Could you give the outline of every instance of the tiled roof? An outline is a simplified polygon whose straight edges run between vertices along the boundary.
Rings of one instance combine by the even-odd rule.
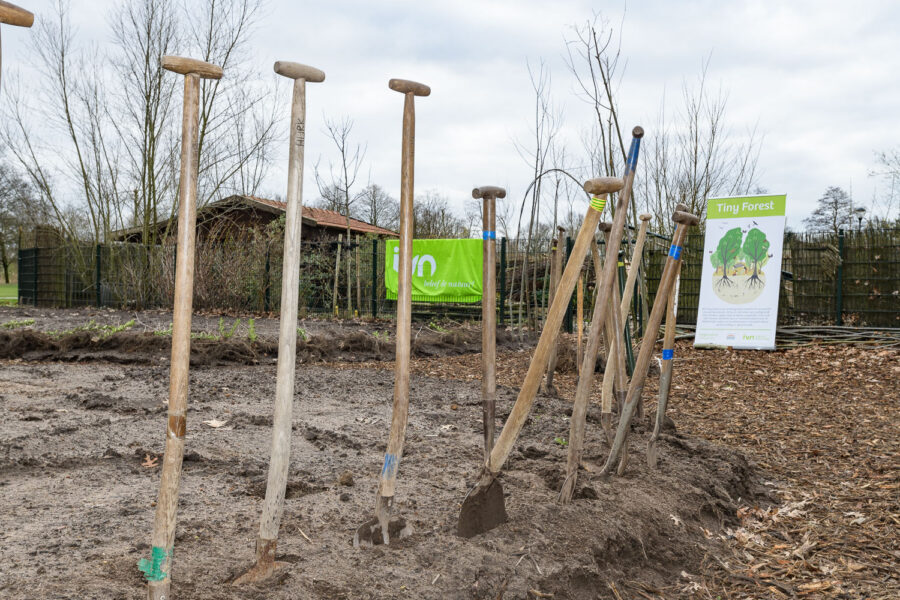
[[[302,215],[305,220],[313,221],[317,226],[338,229],[346,229],[347,225],[346,217],[335,211],[307,206],[303,206]],[[397,236],[396,232],[352,218],[350,218],[350,227],[351,231],[364,234],[369,233],[378,235]],[[245,195],[241,197],[252,202],[256,202],[285,212],[287,203],[254,196]]]

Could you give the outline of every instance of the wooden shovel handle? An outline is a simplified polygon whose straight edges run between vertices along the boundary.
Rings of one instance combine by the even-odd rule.
[[[656,335],[665,312],[669,293],[674,281],[681,256],[681,248],[686,232],[687,224],[691,219],[680,217],[676,227],[671,246],[661,278],[660,283],[646,330],[648,334],[644,336],[629,387],[624,409],[620,419],[612,449],[600,474],[606,476],[611,472],[624,443],[645,380],[656,342]],[[686,213],[680,213],[689,217],[695,217]]]
[[[495,428],[496,382],[496,257],[495,209],[496,199],[501,191],[505,197],[505,191],[501,188],[489,186],[482,189],[483,207],[483,284],[482,307],[482,371],[483,432],[485,464],[490,468],[490,454],[494,444]]]
[[[410,93],[416,96],[429,96],[431,91],[429,86],[413,81],[393,78],[389,80],[389,88],[391,89],[405,94]]]
[[[287,61],[276,61],[274,64],[274,72],[290,79],[303,79],[308,82],[323,82],[325,79],[325,73],[317,68],[295,62]]]
[[[161,64],[164,69],[184,75],[197,74],[200,78],[209,79],[220,79],[223,75],[223,68],[200,60],[176,56],[167,55],[162,57]]]
[[[473,189],[472,194],[473,199],[481,199],[496,198],[502,199],[506,197],[506,191],[504,188],[496,186],[482,186]]]
[[[411,314],[413,217],[415,117],[414,94],[407,94],[404,99],[402,130],[401,164],[400,224],[395,366],[394,375],[395,379],[391,428],[386,452],[380,476],[380,487],[376,504],[376,516],[383,505],[380,498],[392,498],[403,448],[408,421]],[[393,82],[401,80],[391,80],[393,89]]]
[[[601,216],[600,211],[593,207],[589,207],[575,241],[572,252],[561,277],[557,291],[550,306],[542,332],[515,404],[492,451],[490,461],[491,469],[485,473],[482,483],[487,485],[502,468],[529,414],[544,372],[547,366],[551,349],[562,321],[596,228]],[[619,189],[622,185],[620,180]]]
[[[29,28],[33,25],[34,19],[34,14],[26,10],[13,4],[0,0],[0,23]]]

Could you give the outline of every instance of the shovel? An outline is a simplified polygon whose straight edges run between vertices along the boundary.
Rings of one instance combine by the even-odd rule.
[[[279,529],[284,507],[284,501],[289,470],[296,361],[296,348],[302,220],[302,190],[306,116],[306,82],[323,82],[326,74],[318,69],[295,62],[277,61],[274,65],[274,72],[293,81],[290,126],[291,133],[288,165],[287,206],[285,222],[283,271],[275,404],[274,408],[272,441],[266,490],[256,545],[256,562],[234,581],[235,585],[253,583],[271,576],[281,564],[275,561]]]
[[[657,412],[654,429],[648,442],[647,455],[648,466],[655,469],[658,463],[658,448],[657,443],[665,417],[672,376],[674,353],[674,345],[676,329],[677,303],[680,279],[680,272],[681,264],[679,263],[676,280],[668,299],[664,339],[662,354],[662,363],[659,382],[659,391]]]
[[[572,501],[577,480],[577,472],[581,462],[586,425],[586,417],[594,375],[594,367],[599,350],[601,334],[605,325],[609,344],[608,363],[616,361],[619,356],[624,357],[621,338],[620,317],[616,299],[618,290],[616,279],[618,249],[623,236],[634,177],[634,171],[639,153],[640,143],[644,131],[640,128],[635,128],[626,168],[623,191],[618,195],[614,223],[600,223],[598,228],[607,233],[606,244],[606,254],[600,278],[597,284],[591,330],[587,341],[570,420],[569,444],[565,478],[557,500],[564,505]],[[617,376],[624,378],[624,363],[620,362],[621,369],[616,370]],[[617,336],[614,329],[620,329]],[[619,385],[623,386],[624,382],[620,380]]]
[[[669,253],[664,267],[646,331],[641,346],[627,394],[625,405],[620,416],[615,439],[605,465],[599,473],[600,477],[609,477],[627,439],[628,433],[642,390],[656,342],[656,336],[652,333],[658,331],[682,254],[682,244],[688,227],[699,223],[699,217],[685,212],[676,211],[673,216],[676,227]],[[618,465],[618,474],[622,474],[626,465],[624,461]]]
[[[625,182],[616,178],[600,178],[586,181],[583,188],[593,197],[575,241],[572,252],[560,279],[559,285],[549,308],[547,318],[516,402],[493,449],[488,463],[484,465],[479,481],[463,500],[458,522],[457,534],[462,537],[472,537],[493,528],[507,520],[502,486],[497,480],[497,476],[505,463],[531,410],[540,384],[549,361],[549,356],[580,273],[592,239],[606,201],[605,195],[621,190]]]
[[[495,229],[496,199],[506,197],[505,189],[493,186],[484,186],[472,190],[473,199],[483,199],[483,282],[482,305],[482,393],[484,449],[485,463],[489,464],[491,450],[494,442],[496,391],[496,319],[497,315],[496,294],[496,233]]]
[[[422,83],[391,78],[388,85],[392,90],[403,93],[405,98],[402,131],[399,262],[397,304],[396,349],[392,418],[388,444],[380,474],[379,486],[376,496],[375,517],[359,526],[353,539],[354,548],[362,545],[389,544],[392,538],[402,538],[411,535],[412,530],[402,518],[390,519],[390,512],[393,505],[397,475],[402,453],[408,419],[411,310],[412,249],[413,233],[413,193],[415,120],[414,103],[415,96],[430,96],[430,88]]]

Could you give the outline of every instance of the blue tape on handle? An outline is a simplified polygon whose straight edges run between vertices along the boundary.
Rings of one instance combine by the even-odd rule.
[[[665,360],[669,360],[673,359],[674,355],[674,349],[663,349],[662,352],[662,359]]]
[[[630,173],[636,171],[640,147],[641,139],[639,138],[633,138],[630,150],[626,159],[625,173],[623,174],[626,176]]]
[[[632,138],[631,144],[628,151],[625,161],[625,164],[623,178],[629,174],[631,168],[632,160],[635,150],[635,145],[636,139]]]
[[[397,467],[397,459],[396,455],[389,453],[385,455],[383,467],[381,473],[382,477],[391,478],[396,475]]]
[[[669,251],[668,256],[676,260],[680,259],[683,247],[675,245],[671,245]]]
[[[483,240],[495,240],[496,238],[496,232],[494,231],[483,231]]]

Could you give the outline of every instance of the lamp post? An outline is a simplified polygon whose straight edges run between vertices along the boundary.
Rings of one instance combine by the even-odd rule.
[[[866,208],[862,207],[858,207],[852,211],[856,214],[858,221],[858,232],[861,231],[861,223],[866,212]]]

